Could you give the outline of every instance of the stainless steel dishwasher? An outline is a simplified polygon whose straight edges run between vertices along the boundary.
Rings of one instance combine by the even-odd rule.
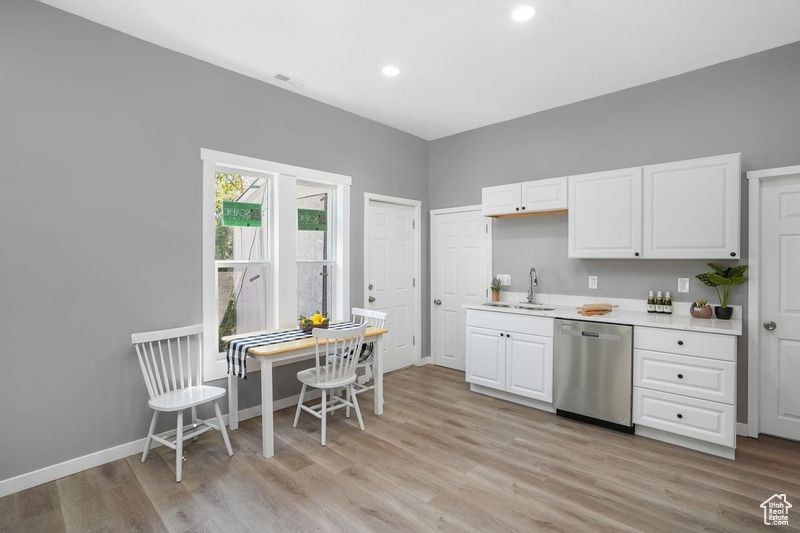
[[[554,404],[557,414],[628,432],[633,432],[632,415],[632,326],[574,320],[556,319],[554,345]]]

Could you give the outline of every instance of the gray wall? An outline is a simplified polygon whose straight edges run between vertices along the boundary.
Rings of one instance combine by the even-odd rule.
[[[420,199],[427,211],[427,143],[416,137],[130,37],[38,3],[22,0],[0,2],[0,157],[3,179],[0,200],[0,239],[3,260],[0,275],[0,337],[4,341],[0,358],[0,479],[144,437],[149,417],[144,386],[130,343],[130,333],[201,321],[201,180],[200,148],[204,147],[349,175],[353,178],[351,202],[352,232],[352,305],[362,303],[363,191]],[[296,368],[284,368],[278,377],[276,397],[294,393]],[[242,408],[259,402],[258,379],[250,379],[243,388]],[[427,245],[423,263],[427,280]]]
[[[430,142],[429,207],[437,208],[480,203],[480,187],[485,186],[742,151],[743,171],[800,164],[800,42],[678,76]],[[525,291],[529,266],[537,266],[543,292],[595,296],[645,298],[649,288],[677,291],[677,277],[690,277],[706,269],[703,261],[568,260],[566,216],[497,221],[494,234],[494,272],[512,274],[512,290]],[[745,338],[739,338],[739,421],[746,421],[746,383],[747,359]],[[743,178],[742,257],[747,257],[747,189]],[[690,295],[674,295],[678,301],[713,295],[693,279]],[[599,276],[599,290],[588,290],[588,274]],[[734,303],[747,304],[745,287],[735,295]],[[686,216],[677,204],[674,216]]]

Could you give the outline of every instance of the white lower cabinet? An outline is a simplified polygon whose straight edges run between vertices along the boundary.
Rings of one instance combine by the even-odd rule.
[[[547,318],[468,310],[466,334],[466,381],[471,383],[548,403],[552,403],[553,365],[553,319]]]
[[[506,374],[505,337],[500,335],[500,331],[486,329],[474,327],[467,327],[466,352],[466,373],[468,382],[493,388],[504,390],[506,386]]]
[[[633,420],[637,427],[651,428],[660,432],[658,438],[708,452],[731,457],[736,444],[736,340],[733,336],[643,327],[635,327],[634,339]],[[705,449],[701,443],[709,443],[721,448]]]
[[[552,402],[553,366],[553,338],[515,333],[509,333],[506,339],[506,388],[508,392],[546,402]]]

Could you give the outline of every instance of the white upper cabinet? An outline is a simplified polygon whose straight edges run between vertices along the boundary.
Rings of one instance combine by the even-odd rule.
[[[642,167],[601,172],[568,177],[568,226],[569,258],[642,258]]]
[[[487,216],[497,216],[567,209],[567,177],[560,177],[499,186],[488,187],[482,188],[482,215]]]
[[[519,212],[521,204],[521,184],[518,183],[514,184],[489,187],[482,188],[482,214],[485,216],[495,216],[515,213]]]
[[[647,166],[643,170],[643,253],[646,258],[709,259],[731,259],[740,257],[740,211],[741,153]]]
[[[561,210],[567,209],[567,177],[559,177],[561,178],[546,179],[527,182],[521,184],[521,210],[524,212],[533,212]]]

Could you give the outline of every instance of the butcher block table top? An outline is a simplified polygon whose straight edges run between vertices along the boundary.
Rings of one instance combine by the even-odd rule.
[[[277,343],[258,347],[252,347],[248,349],[247,355],[255,357],[265,357],[276,356],[288,352],[297,351],[315,347],[316,343],[316,339],[312,336],[306,338]],[[365,339],[382,335],[388,333],[389,330],[385,328],[380,328],[369,326],[365,333]],[[226,336],[222,338],[223,342],[227,343],[238,338],[242,338],[259,334],[257,333],[246,333],[248,334]],[[326,344],[322,340],[320,344]],[[295,328],[285,330],[290,331]]]

